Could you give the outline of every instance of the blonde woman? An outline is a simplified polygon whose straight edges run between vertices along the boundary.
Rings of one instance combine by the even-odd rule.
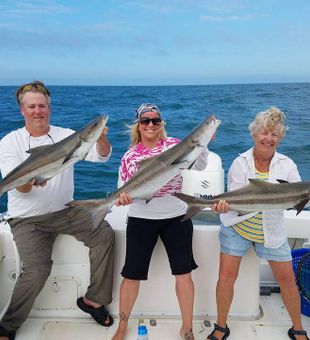
[[[122,273],[123,279],[120,289],[120,319],[118,329],[112,340],[119,340],[124,339],[126,333],[128,320],[138,294],[140,281],[147,280],[149,266],[153,250],[158,239],[160,237],[167,252],[172,273],[176,280],[176,293],[180,307],[183,322],[180,332],[181,337],[189,340],[193,340],[192,325],[192,320],[194,293],[194,287],[190,272],[198,267],[192,253],[192,244],[193,226],[191,220],[180,222],[186,211],[186,204],[172,195],[181,190],[182,176],[176,176],[159,190],[151,201],[146,204],[145,200],[139,199],[132,200],[130,196],[125,193],[120,194],[118,205],[124,205],[131,204],[129,208],[126,236],[126,258]],[[131,129],[131,147],[122,158],[121,163],[120,177],[123,183],[129,180],[138,170],[140,161],[159,154],[179,143],[179,139],[167,137],[159,108],[152,104],[142,104],[136,111],[136,120]],[[203,170],[206,166],[207,150],[199,156],[193,167],[197,170]]]
[[[230,330],[226,324],[229,311],[233,298],[234,284],[237,278],[241,260],[251,245],[253,245],[258,256],[268,261],[275,277],[280,286],[282,298],[289,314],[293,325],[288,332],[288,336],[292,339],[309,339],[301,324],[301,309],[299,292],[296,286],[291,260],[291,251],[287,241],[284,226],[283,211],[272,212],[267,211],[239,216],[236,212],[231,211],[221,215],[222,225],[220,231],[220,241],[221,247],[219,276],[216,290],[218,315],[214,330],[207,338],[213,340],[227,339],[230,334]],[[300,181],[300,175],[294,162],[286,156],[276,152],[277,147],[284,136],[287,129],[285,125],[285,116],[283,112],[274,106],[265,111],[258,113],[254,121],[248,126],[255,145],[234,160],[228,173],[228,191],[235,190],[248,184],[249,177],[276,183],[280,179],[290,182]],[[215,211],[221,212],[229,210],[229,205],[223,201],[213,207]]]

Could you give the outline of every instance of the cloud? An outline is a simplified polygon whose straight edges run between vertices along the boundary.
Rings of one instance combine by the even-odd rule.
[[[135,0],[133,1],[126,1],[126,6],[135,7],[151,12],[170,13],[184,12],[203,11],[207,11],[221,13],[225,13],[234,12],[238,11],[243,10],[249,7],[249,2],[246,0],[186,0],[169,0],[171,1],[163,0],[150,1],[140,0]]]
[[[247,8],[248,8],[247,2],[246,1],[238,0],[211,0],[203,2],[202,7],[203,5],[204,9],[212,12],[228,13],[235,12],[239,12]]]
[[[206,21],[211,21],[215,22],[224,21],[249,21],[254,19],[254,17],[255,16],[247,14],[249,15],[238,15],[222,16],[204,15],[200,16],[200,19]]]
[[[28,17],[29,15],[33,16],[40,15],[49,15],[63,13],[67,13],[72,12],[71,8],[55,1],[43,0],[30,1],[28,0],[24,0],[22,1],[5,1],[0,4],[0,13],[1,17],[8,17],[6,18],[15,17]]]

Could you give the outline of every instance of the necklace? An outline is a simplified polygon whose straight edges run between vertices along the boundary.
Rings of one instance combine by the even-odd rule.
[[[31,142],[30,144],[31,140],[31,137],[33,137],[31,133],[29,133],[28,148],[29,150],[31,147]],[[48,136],[52,143],[53,145],[55,143],[53,138],[52,137],[49,133],[45,134]]]

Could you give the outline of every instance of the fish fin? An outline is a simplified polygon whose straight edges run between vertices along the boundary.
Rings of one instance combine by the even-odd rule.
[[[25,152],[31,154],[35,154],[37,153],[48,149],[52,147],[52,145],[41,145],[43,146],[39,146],[32,148],[30,148],[30,149]]]
[[[186,160],[186,156],[194,149],[194,146],[190,148],[183,154],[178,158],[174,160],[171,164],[172,165],[179,165],[183,163],[186,164],[188,164]],[[185,167],[184,165],[184,169],[188,169],[188,166]],[[191,167],[195,161],[193,163],[189,165],[189,167]]]
[[[277,183],[278,182],[281,184],[290,183],[288,181],[280,179],[277,179]]]
[[[255,179],[249,179],[250,184],[251,184],[257,187],[268,187],[274,184],[271,183],[266,181]]]
[[[185,215],[182,219],[181,222],[185,221],[189,219],[193,216],[197,214],[199,211],[203,210],[203,207],[193,206],[189,205],[187,211]]]
[[[191,169],[195,163],[196,160],[194,161],[189,165],[187,169],[190,170],[191,170]]]
[[[66,203],[66,206],[74,206],[89,211],[91,214],[93,222],[93,229],[97,229],[103,221],[107,213],[110,212],[112,205],[113,207],[113,202],[111,199],[107,198],[108,199],[101,199],[79,200],[74,200],[70,202]]]
[[[303,200],[293,207],[297,210],[296,216],[297,215],[304,209],[307,204],[309,200],[310,199],[305,199]]]
[[[174,193],[174,196],[180,199],[188,204],[190,204],[196,201],[197,201],[197,197],[189,195],[179,192],[178,193]]]
[[[89,152],[85,154],[81,160],[84,160],[82,161],[86,160],[86,158]]]
[[[155,160],[160,156],[162,155],[156,155],[151,157],[150,157],[146,159],[142,160],[138,162],[137,163],[139,167],[138,171],[142,171],[143,168],[147,167],[149,163],[153,162]]]
[[[64,164],[72,158],[72,156],[77,149],[80,148],[81,144],[82,146],[82,141],[79,141],[76,145],[67,155],[63,161],[63,165]]]
[[[196,200],[197,202],[197,197],[196,197],[181,193],[175,193],[174,196],[184,201],[188,206],[188,208],[186,214],[181,221],[184,221],[189,219],[200,211],[204,209],[204,206],[195,204]]]

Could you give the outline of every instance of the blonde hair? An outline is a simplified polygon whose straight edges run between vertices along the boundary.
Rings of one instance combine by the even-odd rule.
[[[263,128],[264,129],[268,131],[272,130],[278,127],[280,128],[280,130],[281,138],[285,136],[285,134],[288,129],[288,128],[285,124],[285,119],[286,119],[285,115],[279,108],[275,107],[270,107],[270,108],[264,111],[258,113],[255,118],[249,125],[249,127],[250,133],[252,137],[257,134],[259,130]]]
[[[141,140],[141,138],[139,130],[139,121],[134,121],[136,122],[132,125],[127,125],[128,130],[129,128],[130,138],[131,142],[130,147],[132,147],[138,144]],[[167,136],[167,134],[165,128],[165,123],[163,120],[161,123],[160,138],[166,138]]]

